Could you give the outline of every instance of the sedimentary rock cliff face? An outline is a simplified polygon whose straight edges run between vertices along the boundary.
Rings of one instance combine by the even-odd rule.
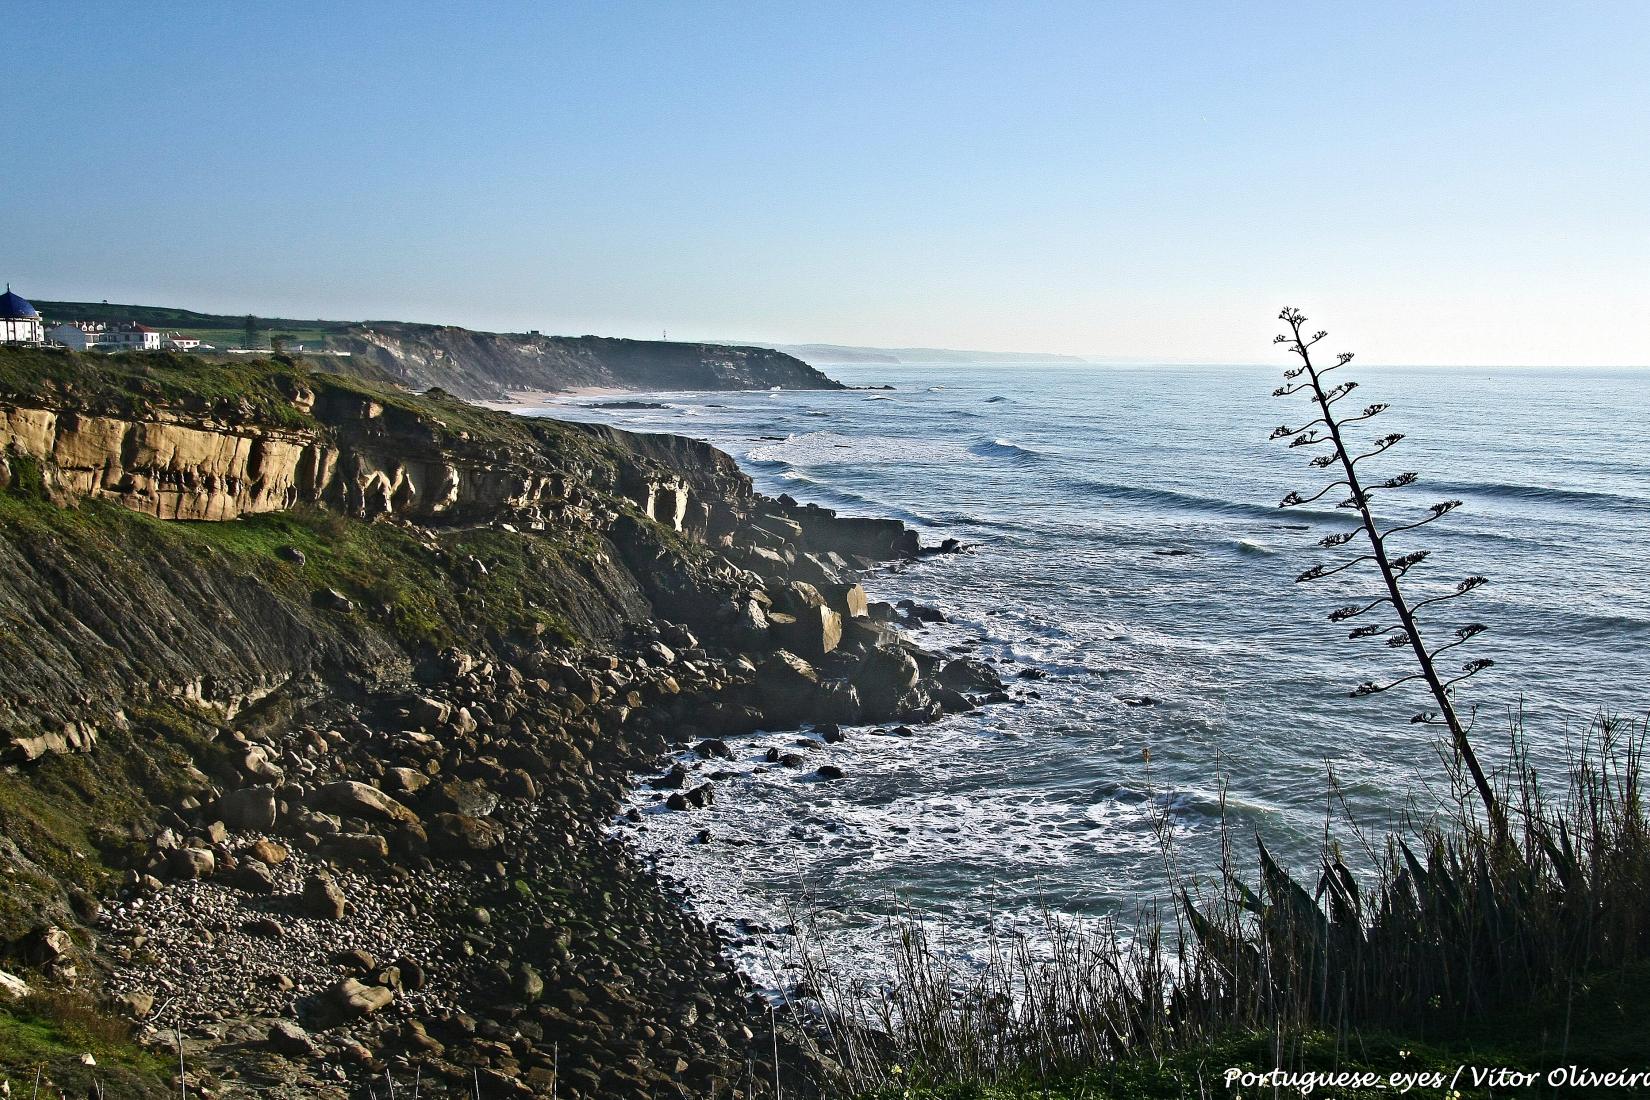
[[[350,391],[326,390],[318,403],[314,390],[302,385],[292,396],[292,405],[313,420],[301,427],[227,420],[156,405],[137,417],[31,406],[26,398],[0,407],[0,485],[11,479],[10,464],[19,459],[41,463],[50,488],[70,495],[102,498],[168,520],[221,521],[309,504],[324,505],[362,519],[386,515],[422,522],[456,522],[509,515],[538,524],[570,507],[581,489],[627,494],[650,516],[681,530],[692,514],[703,525],[708,519],[707,503],[693,510],[688,476],[661,463],[615,461],[623,452],[621,441],[605,462],[537,448],[531,427],[522,427],[522,441],[513,446],[441,433],[438,423]],[[707,474],[714,495],[748,491],[748,484],[692,447],[643,445],[667,458],[705,458],[710,467],[701,472],[688,463],[687,475]]]
[[[452,327],[395,323],[377,323],[352,327],[328,339],[329,346],[351,352],[352,369],[370,363],[385,375],[417,390],[437,386],[474,400],[501,399],[513,391],[550,391],[589,387],[640,390],[817,389],[841,388],[839,384],[797,358],[772,349],[658,341],[488,333]]]

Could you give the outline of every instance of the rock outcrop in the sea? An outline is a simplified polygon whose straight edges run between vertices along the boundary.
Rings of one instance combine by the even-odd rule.
[[[772,1076],[771,1018],[728,964],[718,936],[693,921],[607,832],[630,778],[674,751],[797,723],[918,722],[1005,696],[988,666],[941,662],[901,637],[894,608],[867,600],[859,572],[919,552],[915,535],[896,522],[849,517],[756,494],[728,457],[699,442],[489,414],[437,393],[417,398],[272,361],[221,365],[157,356],[108,358],[0,350],[0,890],[0,966],[28,984],[133,1021],[138,1041],[164,1044],[171,1063],[121,1055],[101,1070],[66,1061],[49,1066],[58,1088],[160,1097],[174,1086],[131,1066],[174,1064],[179,1042],[194,1093],[343,1097],[387,1076],[435,1095],[738,1096]],[[785,1033],[778,1040],[789,1090],[830,1074]],[[694,779],[661,795],[689,814],[717,798],[716,781]]]

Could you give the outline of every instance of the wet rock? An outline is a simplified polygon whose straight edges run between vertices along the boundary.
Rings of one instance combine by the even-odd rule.
[[[702,757],[707,759],[714,758],[728,759],[732,757],[732,752],[724,740],[711,738],[701,741],[695,746],[695,750]]]
[[[866,651],[852,677],[852,682],[859,692],[868,717],[872,715],[890,715],[896,713],[916,686],[920,677],[920,670],[915,660],[902,648],[877,648]]]
[[[817,770],[816,774],[823,780],[839,780],[845,777],[844,771],[838,766],[830,764],[822,764]]]
[[[985,692],[1002,690],[1003,685],[996,671],[987,664],[976,659],[964,657],[947,662],[939,671],[938,680],[943,686],[960,692],[964,691]]]
[[[684,765],[676,763],[662,776],[649,780],[649,786],[657,790],[675,790],[683,787],[688,777],[688,771]]]
[[[947,621],[946,616],[938,609],[930,606],[919,604],[909,599],[902,599],[897,603],[898,608],[903,611],[908,622],[917,623],[943,623]]]

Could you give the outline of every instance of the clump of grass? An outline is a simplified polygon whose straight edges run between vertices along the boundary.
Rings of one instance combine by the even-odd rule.
[[[163,1097],[174,1093],[169,1084],[171,1062],[140,1047],[132,1037],[132,1024],[105,1010],[84,994],[62,991],[38,991],[16,1005],[0,1008],[0,1081],[11,1081],[11,1097],[86,1096],[109,1098]],[[91,1055],[91,1065],[82,1060],[82,1055]]]

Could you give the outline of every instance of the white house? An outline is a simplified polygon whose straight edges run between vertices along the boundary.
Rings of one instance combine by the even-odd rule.
[[[8,283],[5,293],[0,296],[0,344],[25,344],[38,345],[44,342],[43,324],[38,313],[29,302],[12,292]]]
[[[158,350],[162,347],[163,335],[159,330],[133,322],[117,323],[91,322],[72,322],[55,326],[48,332],[52,340],[75,350],[123,351],[128,350]]]

